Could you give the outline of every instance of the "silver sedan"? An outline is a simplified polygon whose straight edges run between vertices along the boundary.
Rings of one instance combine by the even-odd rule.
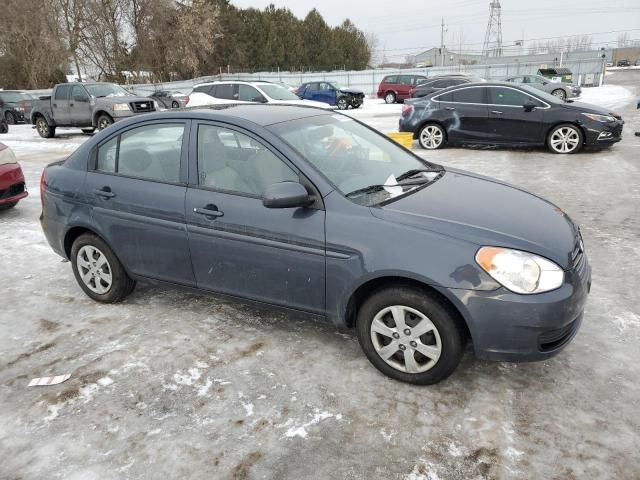
[[[579,97],[581,93],[581,87],[573,83],[559,82],[552,81],[548,78],[538,75],[523,75],[505,78],[505,81],[514,83],[525,84],[537,89],[547,92],[564,100],[570,98]]]

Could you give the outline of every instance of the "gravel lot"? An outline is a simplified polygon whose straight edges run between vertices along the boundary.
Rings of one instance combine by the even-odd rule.
[[[449,149],[421,154],[446,166],[464,168],[518,184],[557,203],[581,225],[593,270],[593,287],[581,331],[568,349],[550,361],[531,364],[484,363],[467,354],[455,375],[432,388],[411,386],[389,380],[369,365],[352,334],[337,331],[321,321],[171,289],[143,285],[122,305],[102,305],[89,300],[75,283],[70,267],[50,250],[40,229],[38,183],[43,166],[75,148],[85,137],[71,129],[56,140],[40,141],[27,125],[14,128],[9,136],[0,138],[15,149],[26,175],[31,195],[14,210],[0,213],[0,450],[1,479],[163,479],[170,478],[383,479],[436,480],[469,478],[564,479],[640,478],[640,291],[636,263],[640,256],[640,138],[632,136],[640,127],[634,96],[607,98],[626,120],[624,141],[609,150],[584,152],[570,156],[551,155],[540,149]],[[352,113],[384,131],[396,128],[399,105]],[[616,72],[609,81],[640,95],[640,71]],[[31,377],[71,373],[71,379],[57,386],[26,388]]]

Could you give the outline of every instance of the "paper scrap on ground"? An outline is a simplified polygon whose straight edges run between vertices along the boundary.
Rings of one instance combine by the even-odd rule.
[[[64,382],[70,378],[70,374],[61,375],[46,377],[33,378],[27,386],[46,386],[59,384]]]

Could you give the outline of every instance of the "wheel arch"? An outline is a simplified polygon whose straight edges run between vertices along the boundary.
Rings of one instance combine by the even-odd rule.
[[[582,135],[582,144],[584,145],[586,141],[586,132],[583,126],[576,121],[557,121],[552,124],[545,132],[544,139],[544,145],[548,147],[549,137],[551,131],[561,125],[571,125],[579,129]]]
[[[366,299],[376,292],[385,288],[396,287],[402,287],[416,289],[427,293],[438,299],[452,314],[461,330],[468,340],[472,338],[469,323],[465,317],[465,315],[452,299],[440,290],[430,285],[410,277],[396,276],[384,276],[371,279],[361,284],[352,292],[346,304],[343,317],[346,327],[351,328],[355,328],[355,322],[359,308]]]

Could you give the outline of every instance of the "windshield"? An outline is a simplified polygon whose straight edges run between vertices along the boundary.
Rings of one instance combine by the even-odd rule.
[[[88,91],[91,96],[98,98],[102,97],[123,96],[130,96],[131,94],[123,88],[115,84],[94,84],[90,85],[85,85],[85,87]]]
[[[384,136],[348,117],[338,114],[333,115],[321,115],[280,123],[269,128],[294,148],[319,171],[342,193],[356,203],[369,206],[382,203],[417,189],[436,179],[443,171],[442,167],[420,159]]]
[[[4,102],[11,103],[16,103],[24,101],[32,100],[33,99],[30,95],[18,92],[0,92],[0,97]]]
[[[275,100],[300,100],[300,98],[281,85],[273,84],[260,84],[259,86],[262,91],[267,94],[267,96]]]
[[[519,87],[528,92],[550,104],[564,104],[565,102],[559,98],[546,92],[540,90],[536,88],[528,86],[529,85],[520,84]]]

